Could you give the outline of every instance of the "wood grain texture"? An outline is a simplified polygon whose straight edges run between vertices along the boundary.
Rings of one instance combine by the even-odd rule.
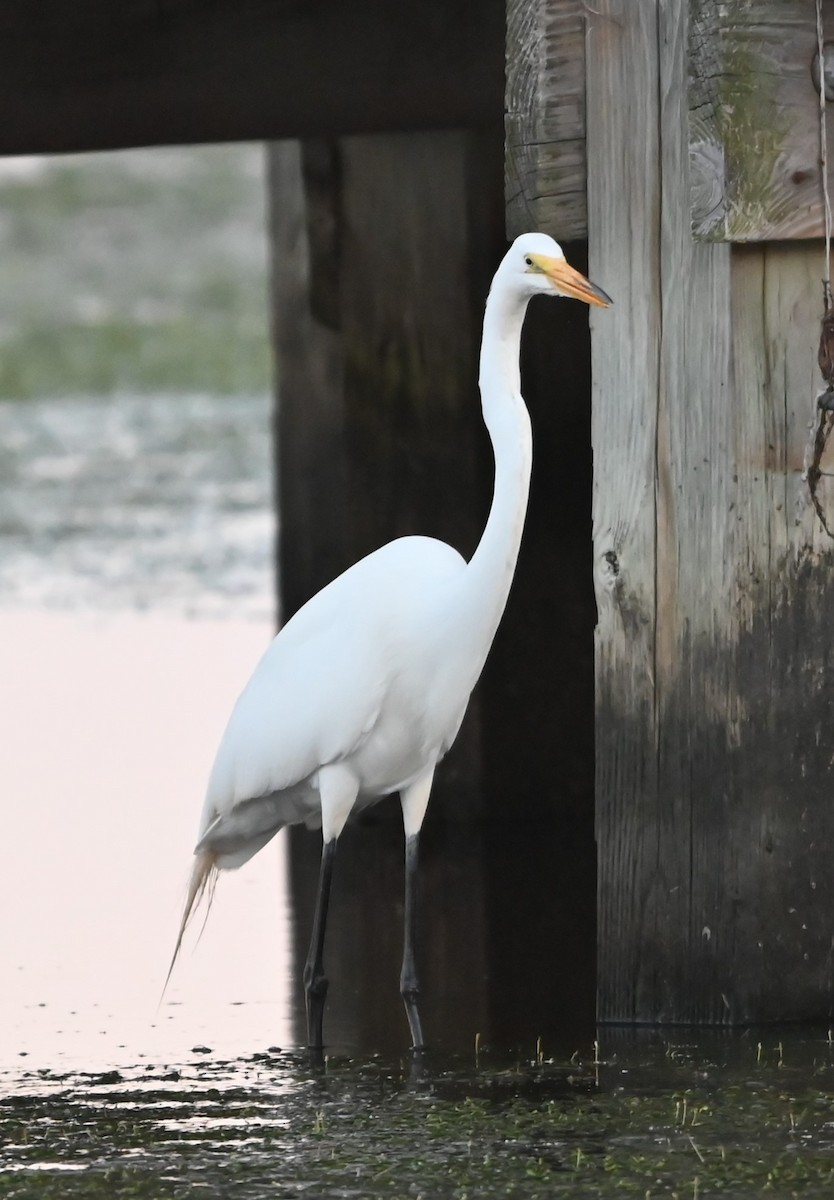
[[[726,5],[722,0],[691,0],[688,43],[688,69],[680,84],[689,96],[689,141],[692,230],[700,239],[737,241],[811,238],[823,233],[823,200],[819,169],[819,105],[810,69],[817,48],[814,0],[758,0]],[[530,228],[542,228],[563,239],[584,237],[587,232],[585,114],[584,109],[586,24],[611,17],[608,6],[598,9],[579,0],[509,0],[507,5],[506,186],[508,230],[511,236]],[[623,92],[606,97],[611,117],[616,106],[631,103],[633,91],[627,84]],[[834,0],[823,0],[826,31],[834,39]],[[834,165],[834,119],[828,121],[828,162]]]
[[[834,703],[834,662],[828,630],[834,603],[832,544],[814,515],[801,469],[819,378],[815,361],[820,317],[818,249],[808,245],[762,245],[733,249],[732,322],[736,417],[736,579],[733,593],[737,624],[735,662],[737,709],[733,740],[707,743],[701,748],[724,778],[724,821],[710,833],[713,872],[723,905],[733,913],[733,921],[721,921],[726,944],[719,950],[732,1016],[737,1020],[828,1019],[834,1003],[830,924],[834,893],[827,858],[832,836],[832,744],[829,715]]]
[[[542,229],[563,240],[587,237],[585,138],[585,20],[583,0],[507,0],[506,113],[505,117],[507,226],[510,238],[530,229]]]
[[[811,246],[694,244],[689,231],[688,116],[684,84],[688,40],[686,0],[645,0],[607,9],[589,47],[589,187],[593,272],[614,296],[616,308],[594,320],[595,548],[599,613],[597,669],[597,832],[599,848],[599,1017],[604,1021],[729,1023],[829,1017],[834,1003],[830,918],[834,892],[824,861],[834,836],[834,809],[830,803],[834,741],[827,718],[834,704],[834,663],[827,626],[834,608],[834,554],[814,515],[802,476],[803,456],[819,380],[815,359],[820,315],[819,251]],[[598,129],[590,99],[638,61],[645,89],[641,119]],[[637,201],[627,165],[639,153],[642,194]],[[654,371],[647,371],[646,328],[656,329]],[[656,120],[658,139],[647,157],[642,132]],[[642,225],[645,206],[651,211],[656,247]],[[834,507],[834,490],[825,478],[825,502]]]
[[[103,0],[45,1],[7,0],[0,9],[0,154],[74,151],[137,145],[329,135],[403,129],[447,128],[501,121],[503,86],[504,10],[500,0],[428,0],[418,5],[393,5],[382,0],[310,0],[136,0],[120,5]]]
[[[702,892],[722,882],[710,865],[709,833],[716,828],[716,812],[707,789],[712,765],[699,759],[699,740],[703,727],[726,722],[734,703],[732,669],[732,609],[726,606],[734,577],[733,504],[733,407],[728,402],[730,378],[730,247],[693,244],[688,217],[687,0],[667,0],[656,7],[659,54],[661,207],[660,236],[661,315],[660,384],[658,396],[655,687],[657,766],[657,862],[649,904],[642,909],[652,944],[663,948],[653,961],[634,947],[645,1020],[720,1023],[727,1015],[712,969],[722,944],[717,928],[721,918],[732,922],[731,910],[721,906],[705,920]],[[702,647],[714,670],[704,670]]]
[[[645,893],[657,876],[657,714],[655,708],[655,667],[657,515],[656,475],[660,334],[660,268],[658,232],[661,194],[659,161],[658,50],[654,0],[601,0],[588,20],[587,74],[589,275],[614,296],[614,308],[592,316],[592,437],[594,457],[593,514],[594,568],[598,614],[596,637],[597,722],[596,781],[599,861],[599,1014],[602,1019],[633,1019],[649,1005],[632,957],[638,947],[649,962],[660,949],[649,943],[642,908],[656,903]],[[611,97],[627,94],[630,103],[611,105]]]
[[[315,146],[320,159],[327,152],[333,169],[327,183],[311,184],[312,201],[306,195],[303,147],[297,140],[270,144],[268,155],[269,224],[272,263],[271,280],[272,330],[276,362],[280,364],[275,421],[277,445],[292,449],[276,466],[276,508],[279,514],[279,596],[284,621],[316,591],[343,570],[351,559],[346,517],[347,464],[344,449],[344,349],[332,314],[322,313],[312,286],[322,238],[315,235],[325,220],[324,213],[338,205],[338,147],[334,142]]]
[[[817,47],[814,0],[759,0],[755,3],[728,4],[715,0],[692,0],[689,43],[690,131],[692,227],[699,238],[737,241],[818,237],[823,232],[823,200],[819,166],[819,97],[809,72]],[[823,15],[828,35],[834,37],[834,1],[824,0]],[[827,120],[829,165],[834,163],[834,115]]]

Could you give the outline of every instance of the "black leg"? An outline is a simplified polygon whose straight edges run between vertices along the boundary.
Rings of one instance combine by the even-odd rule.
[[[328,981],[324,973],[323,962],[324,943],[336,842],[335,838],[323,844],[317,898],[312,933],[308,955],[303,974],[306,1007],[308,1046],[320,1054],[323,1048],[323,1011],[328,988]]]
[[[417,918],[417,876],[419,835],[415,834],[406,838],[405,861],[404,949],[400,987],[412,1038],[413,1047],[420,1050],[425,1046],[417,1003],[419,993],[419,985],[416,972],[415,953]]]

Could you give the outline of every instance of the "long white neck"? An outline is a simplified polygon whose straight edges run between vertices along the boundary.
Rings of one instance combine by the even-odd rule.
[[[532,440],[529,416],[520,392],[519,350],[527,300],[494,287],[488,298],[485,313],[479,377],[484,420],[492,443],[495,463],[494,495],[487,523],[478,546],[465,572],[466,584],[482,622],[481,630],[489,633],[487,649],[503,613],[516,565],[527,508],[532,457]]]

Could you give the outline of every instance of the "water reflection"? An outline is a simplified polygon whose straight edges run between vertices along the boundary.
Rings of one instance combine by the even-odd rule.
[[[229,704],[270,634],[266,623],[194,621],[130,614],[107,618],[39,612],[0,614],[3,672],[0,681],[0,723],[4,740],[4,870],[0,874],[0,909],[13,917],[0,923],[0,955],[5,983],[0,994],[0,1060],[6,1065],[108,1067],[156,1055],[180,1057],[198,1043],[229,1050],[291,1042],[288,1012],[292,964],[283,841],[266,851],[247,872],[225,878],[199,948],[183,955],[162,1008],[156,1010],[188,870],[201,791]]]
[[[406,1056],[331,1059],[323,1073],[313,1075],[299,1055],[271,1052],[225,1059],[218,1056],[102,1074],[27,1072],[12,1098],[0,1103],[0,1169],[14,1180],[14,1194],[149,1197],[184,1194],[197,1187],[212,1196],[264,1197],[307,1193],[319,1197],[420,1195],[442,1197],[510,1195],[525,1200],[548,1196],[733,1196],[739,1200],[768,1195],[826,1198],[831,1195],[834,1056],[825,1031],[770,1030],[742,1033],[677,1030],[672,1037],[644,1030],[601,1035],[597,1057],[574,1055],[571,1062],[519,1056],[430,1054],[416,1076]]]

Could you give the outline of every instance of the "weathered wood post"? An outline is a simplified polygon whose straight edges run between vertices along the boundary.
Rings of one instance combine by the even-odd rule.
[[[579,22],[586,75],[589,257],[591,272],[614,295],[615,307],[593,319],[594,561],[598,616],[596,647],[597,833],[599,845],[599,1017],[605,1021],[737,1022],[826,1017],[832,1012],[832,883],[828,860],[834,833],[832,782],[834,674],[828,627],[834,610],[834,549],[812,509],[802,464],[819,380],[815,361],[821,305],[819,245],[770,240],[819,235],[818,101],[809,72],[816,44],[813,3],[760,1],[740,8],[701,0],[606,0],[591,7],[569,0],[523,4],[526,26],[544,37]],[[560,79],[547,52],[531,58],[535,78],[519,90],[539,119],[507,151],[521,195],[511,193],[510,215],[532,205],[556,232],[572,206],[569,189],[547,187],[549,165],[576,149],[560,116]],[[826,22],[834,28],[834,6],[825,1]]]
[[[596,642],[596,801],[599,854],[599,1017],[604,1021],[727,1023],[829,1017],[834,1003],[831,923],[834,891],[828,860],[834,833],[832,788],[834,673],[828,628],[834,609],[834,547],[815,514],[802,469],[820,378],[815,363],[822,305],[820,244],[796,241],[822,233],[818,101],[809,70],[817,46],[813,4],[806,0],[727,6],[708,0],[610,0],[588,7],[577,0],[530,0],[511,7],[524,46],[508,119],[508,213],[515,230],[532,209],[552,232],[585,233],[574,181],[586,168],[590,272],[613,294],[616,306],[593,319],[594,570],[598,611]],[[826,513],[834,507],[831,484],[823,473],[818,492]],[[584,91],[587,134],[571,101]],[[834,5],[824,0],[826,31],[834,30]],[[554,68],[569,53],[573,69]]]

